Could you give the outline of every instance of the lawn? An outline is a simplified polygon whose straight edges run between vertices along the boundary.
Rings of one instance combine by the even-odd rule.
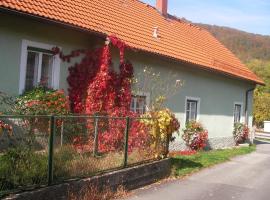
[[[175,156],[171,159],[172,161],[172,176],[177,177],[183,177],[187,175],[189,175],[202,169],[205,168],[224,162],[228,161],[232,158],[239,155],[242,155],[250,153],[256,150],[256,146],[251,146],[249,147],[245,147],[229,149],[219,150],[206,151],[198,152],[198,153],[194,155],[184,156]]]

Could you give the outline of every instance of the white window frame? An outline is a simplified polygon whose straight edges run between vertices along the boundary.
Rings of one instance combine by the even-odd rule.
[[[137,93],[132,93],[132,96],[145,96],[146,98],[146,111],[149,111],[150,99],[150,93],[146,92],[135,92]],[[130,109],[131,111],[131,106]]]
[[[200,107],[201,99],[198,97],[194,97],[186,96],[185,101],[185,112],[184,116],[185,124],[187,123],[186,117],[187,117],[186,115],[187,111],[187,101],[189,100],[193,101],[197,101],[197,117],[196,121],[199,121],[200,117]]]
[[[21,94],[24,92],[25,88],[26,73],[27,61],[27,51],[28,47],[40,48],[41,49],[48,50],[52,50],[53,47],[56,47],[56,45],[47,44],[43,43],[26,40],[22,40],[21,55],[20,64],[20,68],[19,87],[19,94]],[[59,55],[55,55],[53,58],[52,73],[52,81],[51,83],[53,88],[55,89],[59,89],[60,77],[60,65],[61,61]],[[38,78],[40,78],[40,72],[38,75]],[[38,64],[40,65],[39,68],[41,67],[41,62]]]
[[[243,123],[243,102],[234,102],[233,107],[233,120],[232,118],[233,122],[234,125],[235,121],[234,123],[234,118],[235,106],[237,105],[241,105],[240,115],[240,119],[239,123]]]

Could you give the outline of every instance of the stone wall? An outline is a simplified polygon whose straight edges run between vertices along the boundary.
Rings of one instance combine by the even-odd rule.
[[[128,190],[133,189],[153,183],[163,178],[167,177],[170,173],[171,166],[170,165],[170,159],[166,159],[157,161],[150,163],[132,167],[120,170],[89,178],[74,181],[70,181],[65,183],[44,188],[36,190],[13,195],[5,199],[20,200],[47,200],[45,199],[56,200],[67,199],[69,193],[75,194],[85,190],[85,189],[90,187],[97,188],[100,190],[110,188],[113,190],[117,189],[119,186],[123,186]]]
[[[232,137],[218,137],[214,138],[209,138],[207,146],[207,149],[219,149],[230,148],[234,146],[235,146],[234,138]],[[183,141],[175,141],[170,144],[170,151],[188,150],[188,148]]]

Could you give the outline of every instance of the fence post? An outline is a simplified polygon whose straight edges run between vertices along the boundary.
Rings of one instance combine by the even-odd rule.
[[[64,125],[64,120],[61,124],[61,131],[60,142],[61,148],[63,145],[63,139]]]
[[[53,156],[54,144],[55,128],[55,116],[51,116],[50,119],[50,132],[49,143],[49,147],[48,164],[48,185],[51,185],[53,180]]]
[[[94,148],[93,155],[94,157],[98,155],[98,119],[99,121],[98,117],[95,117],[94,120]]]
[[[124,141],[125,139],[124,143],[125,141],[124,146],[125,144],[124,149],[124,160],[123,167],[126,167],[127,166],[128,156],[128,142],[129,134],[130,118],[128,117],[126,117],[126,121],[125,134]]]

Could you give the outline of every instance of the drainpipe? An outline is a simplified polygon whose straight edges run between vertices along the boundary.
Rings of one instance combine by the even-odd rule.
[[[245,123],[248,127],[248,102],[249,98],[247,97],[249,97],[249,93],[254,91],[256,89],[254,88],[250,88],[252,89],[248,89],[246,92],[245,103]]]

